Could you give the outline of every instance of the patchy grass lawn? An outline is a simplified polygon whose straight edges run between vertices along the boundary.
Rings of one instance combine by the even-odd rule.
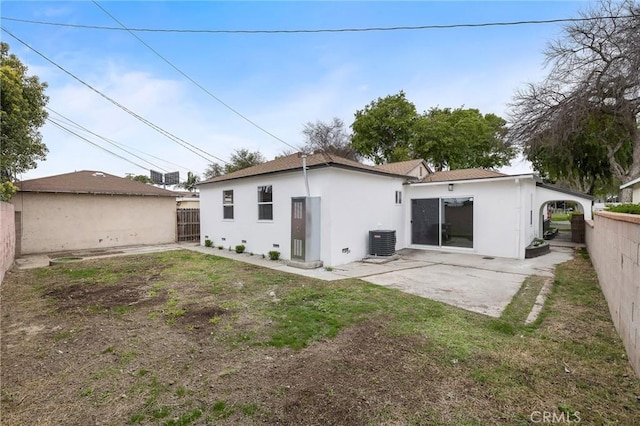
[[[554,288],[539,320],[527,327],[523,323],[543,280],[531,276],[499,320],[356,280],[323,282],[188,251],[173,252],[106,259],[9,273],[1,287],[2,318],[2,425],[118,424],[306,424],[367,425],[390,424],[439,425],[532,424],[546,412],[584,424],[632,424],[640,418],[640,380],[635,378],[613,327],[593,270],[585,254],[558,267]]]
[[[551,215],[551,219],[553,222],[564,221],[570,221],[571,219],[570,220],[571,215],[567,213],[552,213]]]

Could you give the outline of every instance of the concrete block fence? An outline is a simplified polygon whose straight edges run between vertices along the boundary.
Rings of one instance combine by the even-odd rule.
[[[593,221],[587,221],[586,232],[586,242],[590,257],[598,276],[599,282],[608,304],[613,322],[624,344],[629,360],[638,376],[640,376],[640,215],[636,215],[607,212],[595,212]]]
[[[13,264],[15,258],[16,236],[14,205],[4,202],[0,202],[0,283],[2,283],[5,273]]]

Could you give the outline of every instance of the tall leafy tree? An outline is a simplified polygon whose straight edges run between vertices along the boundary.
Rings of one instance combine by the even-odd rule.
[[[224,167],[217,163],[210,163],[204,173],[205,180],[206,179],[210,179],[219,176],[223,175],[225,173],[224,168]]]
[[[0,81],[1,85],[0,138],[0,185],[15,179],[17,174],[27,171],[36,167],[37,161],[44,160],[48,151],[42,139],[39,129],[44,125],[47,115],[45,107],[49,99],[44,93],[47,86],[45,82],[40,82],[38,77],[27,75],[28,68],[13,54],[9,54],[9,44],[0,42]]]
[[[334,117],[331,122],[326,123],[322,121],[307,122],[303,130],[303,134],[305,137],[305,144],[300,150],[307,153],[319,152],[323,152],[336,155],[356,161],[358,161],[359,157],[356,151],[351,145],[350,136],[345,128],[344,122],[340,118]]]
[[[354,121],[351,127],[353,131],[351,144],[358,154],[378,164],[400,161],[411,159],[411,142],[419,115],[414,104],[407,100],[404,92],[400,91],[397,95],[390,95],[373,101],[362,110],[356,111]]]
[[[225,173],[231,173],[235,171],[254,166],[265,162],[266,161],[263,155],[258,151],[252,152],[246,149],[238,149],[231,155],[229,163],[225,164]]]
[[[508,164],[516,153],[516,149],[505,140],[506,128],[506,121],[494,114],[482,114],[476,109],[464,109],[434,108],[422,114],[417,113],[415,105],[406,99],[404,92],[382,98],[372,102],[362,110],[356,112],[353,128],[352,146],[362,156],[373,161],[377,164],[420,158],[424,159],[437,170],[481,167],[486,168],[498,167]]]
[[[127,173],[124,178],[131,180],[147,184],[151,184],[153,183],[150,177],[146,175],[135,175],[131,173]]]
[[[206,169],[204,174],[207,179],[236,171],[263,163],[266,161],[263,155],[258,151],[252,152],[247,149],[237,149],[231,156],[229,162],[222,166],[217,163],[211,163]]]
[[[414,136],[411,144],[414,157],[425,159],[437,170],[468,168],[489,168],[507,165],[516,153],[516,149],[504,140],[507,130],[505,120],[493,114],[482,114],[476,109],[448,109],[433,108],[421,116],[417,122]]]
[[[583,183],[576,189],[592,191],[612,179],[619,183],[640,177],[640,5],[634,0],[613,1],[602,0],[595,6],[580,14],[589,20],[571,23],[565,27],[561,38],[550,44],[545,52],[550,71],[545,80],[536,84],[531,83],[516,93],[512,107],[512,125],[509,138],[523,146],[525,154],[541,173]],[[623,191],[623,200],[628,202],[631,193]]]

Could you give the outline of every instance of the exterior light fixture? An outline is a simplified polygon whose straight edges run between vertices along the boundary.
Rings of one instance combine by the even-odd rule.
[[[451,182],[449,185],[448,183],[448,191],[453,191],[454,186]]]

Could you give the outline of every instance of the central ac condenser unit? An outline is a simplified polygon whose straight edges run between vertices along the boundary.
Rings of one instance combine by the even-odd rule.
[[[376,256],[391,256],[395,254],[396,236],[396,230],[377,230],[375,231],[369,231],[369,255]]]

